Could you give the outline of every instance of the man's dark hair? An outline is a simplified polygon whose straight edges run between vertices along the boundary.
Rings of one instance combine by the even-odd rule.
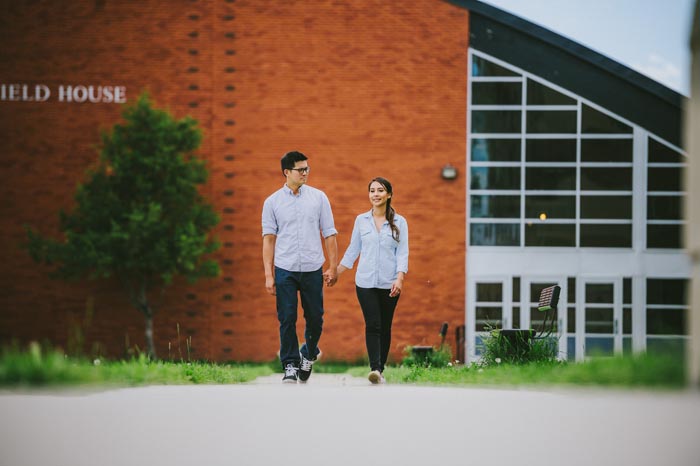
[[[284,174],[284,170],[294,168],[296,162],[307,160],[307,157],[303,153],[296,151],[292,151],[285,154],[281,159],[281,168]]]

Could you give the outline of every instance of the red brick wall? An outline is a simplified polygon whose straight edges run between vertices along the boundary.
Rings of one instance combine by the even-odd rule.
[[[199,120],[206,136],[199,154],[208,161],[211,174],[205,193],[223,217],[216,233],[224,245],[219,254],[223,276],[191,286],[176,282],[159,302],[155,334],[160,355],[177,354],[177,328],[179,324],[183,354],[185,337],[191,336],[195,357],[217,360],[272,360],[279,346],[274,298],[265,293],[261,255],[260,212],[264,198],[283,184],[278,160],[288,149],[305,152],[313,169],[309,183],[327,192],[334,210],[341,256],[348,244],[354,217],[368,208],[366,185],[373,176],[384,176],[394,184],[394,207],[408,219],[411,237],[410,269],[395,317],[392,356],[398,360],[406,344],[436,344],[441,323],[448,320],[453,347],[453,328],[464,321],[466,64],[468,32],[467,11],[438,0],[406,2],[364,1],[160,1],[120,5],[116,2],[82,2],[59,7],[48,1],[6,7],[0,34],[0,63],[0,83],[43,83],[53,89],[61,84],[122,85],[131,99],[147,88],[158,106],[168,108],[177,118],[189,114]],[[111,281],[69,284],[47,279],[48,268],[36,266],[19,246],[24,237],[24,223],[56,236],[58,209],[70,209],[76,184],[95,158],[99,132],[119,121],[121,109],[116,104],[60,103],[53,98],[46,102],[0,102],[0,172],[2,252],[0,304],[0,337],[4,343],[10,340],[48,339],[65,347],[88,309],[92,322],[85,328],[87,349],[97,341],[111,355],[122,355],[127,341],[143,348],[142,319]],[[356,359],[365,355],[362,317],[354,295],[353,273],[349,272],[325,294],[326,319],[321,345],[328,359]],[[454,183],[440,179],[440,168],[448,162],[460,168],[460,176]]]

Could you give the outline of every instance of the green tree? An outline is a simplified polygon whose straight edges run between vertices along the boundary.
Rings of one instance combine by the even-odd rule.
[[[115,277],[121,282],[133,306],[144,315],[147,350],[150,357],[156,357],[153,335],[154,307],[150,296],[169,285],[175,275],[186,276],[192,283],[201,277],[213,277],[219,274],[218,262],[204,257],[219,248],[219,243],[209,237],[209,230],[220,221],[211,205],[199,194],[198,187],[206,182],[208,175],[204,162],[193,155],[203,138],[195,120],[189,117],[177,120],[165,111],[153,108],[148,95],[144,93],[123,111],[124,124],[116,124],[110,132],[102,132],[97,165],[88,170],[84,182],[78,185],[75,197],[77,207],[70,213],[60,212],[60,229],[64,237],[61,241],[44,237],[28,227],[28,250],[35,261],[56,266],[51,276],[66,279],[95,279]]]

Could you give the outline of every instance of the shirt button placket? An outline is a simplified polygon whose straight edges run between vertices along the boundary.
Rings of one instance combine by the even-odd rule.
[[[381,236],[381,227],[379,231],[377,231],[373,224],[373,226],[376,233],[376,250],[377,250],[375,266],[375,287],[379,287],[380,264],[380,251],[381,245],[380,240]],[[374,219],[371,220],[374,224]]]
[[[301,265],[302,261],[302,250],[301,246],[302,236],[302,224],[299,213],[301,209],[300,205],[300,201],[301,191],[299,194],[294,196],[294,208],[295,220],[297,224],[297,245],[298,263],[297,267],[299,271],[302,271]]]

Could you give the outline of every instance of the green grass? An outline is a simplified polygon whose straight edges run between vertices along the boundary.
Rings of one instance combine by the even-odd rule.
[[[384,374],[389,384],[421,384],[455,386],[558,386],[679,389],[685,386],[685,373],[683,359],[644,355],[635,357],[595,358],[585,363],[539,362],[518,365],[510,364],[495,364],[481,367],[456,365],[448,367],[388,366]],[[203,362],[179,362],[151,361],[143,356],[129,360],[113,361],[70,358],[59,352],[42,350],[37,344],[32,344],[26,352],[15,348],[3,350],[0,354],[0,386],[58,386],[89,385],[128,386],[156,384],[228,384],[245,382],[281,371],[278,361],[261,364],[219,364]],[[366,362],[321,361],[314,366],[314,373],[347,373],[354,376],[365,378],[368,372]]]
[[[685,372],[683,360],[675,358],[644,355],[633,357],[597,358],[583,363],[541,362],[519,365],[503,364],[481,367],[474,365],[439,368],[412,366],[388,367],[384,373],[388,383],[400,383],[442,385],[527,386],[589,386],[631,388],[680,388],[685,386]],[[349,371],[352,375],[366,377],[367,368],[354,368]]]
[[[0,386],[46,386],[69,385],[104,385],[131,386],[155,384],[219,384],[242,383],[252,380],[259,376],[272,374],[273,370],[266,365],[252,364],[236,364],[232,365],[201,362],[179,362],[151,361],[142,356],[131,360],[113,361],[69,358],[57,351],[44,351],[37,345],[31,345],[27,352],[14,349],[4,349],[0,357]]]

